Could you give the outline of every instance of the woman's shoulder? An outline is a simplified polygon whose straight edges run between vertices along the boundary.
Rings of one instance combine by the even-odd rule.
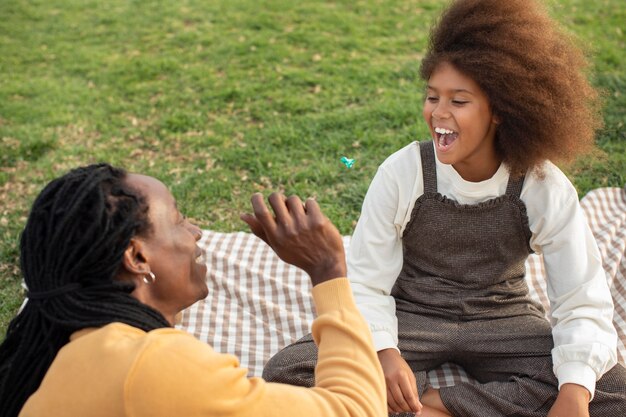
[[[103,356],[125,358],[128,362],[128,366],[136,368],[140,362],[145,366],[152,366],[148,364],[157,364],[165,360],[171,360],[181,362],[195,362],[200,358],[206,359],[221,356],[209,345],[200,341],[190,333],[179,329],[169,327],[156,329],[147,332],[132,326],[120,323],[112,323],[87,336],[93,336],[94,340],[87,344],[93,348],[87,350],[92,352],[99,351]],[[229,362],[237,362],[232,358],[228,358]]]
[[[78,331],[72,335],[71,340],[76,347],[97,347],[102,349],[113,348],[117,351],[124,351],[128,354],[134,351],[138,353],[148,346],[158,345],[163,346],[189,343],[193,344],[198,340],[190,334],[184,331],[169,327],[152,330],[147,332],[141,329],[119,322],[114,322],[99,328],[91,328]]]

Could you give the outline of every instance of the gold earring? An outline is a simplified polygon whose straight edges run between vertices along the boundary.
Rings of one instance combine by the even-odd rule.
[[[143,281],[147,284],[154,284],[156,280],[156,277],[154,273],[150,271],[148,274],[150,281],[146,275],[143,276]]]

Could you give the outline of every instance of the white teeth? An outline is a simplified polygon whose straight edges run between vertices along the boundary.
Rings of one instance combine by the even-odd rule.
[[[454,133],[454,131],[442,128],[437,127],[434,129],[436,133],[443,134],[450,134]]]
[[[196,257],[195,262],[198,263],[205,263],[206,257],[205,258],[205,253],[203,250],[202,253]]]

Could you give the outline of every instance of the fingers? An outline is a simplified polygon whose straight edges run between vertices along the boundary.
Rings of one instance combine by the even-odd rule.
[[[306,217],[318,218],[323,216],[319,207],[313,198],[307,199],[306,206],[302,202],[297,196],[291,196],[287,199],[282,193],[273,193],[268,197],[268,201],[274,213],[272,214],[265,203],[262,194],[256,192],[251,198],[254,215],[248,214],[241,214],[240,219],[247,223],[251,230],[254,234],[267,242],[269,236],[274,236],[278,228],[289,230],[294,223],[300,226],[306,226]]]
[[[306,214],[304,205],[300,199],[296,196],[291,196],[286,199],[286,206],[291,219],[297,224],[301,226],[305,226],[305,220]]]
[[[308,216],[310,216],[314,221],[318,221],[324,217],[324,216],[317,202],[314,198],[308,198],[305,202],[305,210]]]
[[[419,399],[417,389],[416,382],[414,378],[409,382],[409,385],[404,387],[403,391],[406,402],[410,410],[415,412],[420,413],[423,407]]]
[[[421,411],[422,405],[418,398],[417,385],[415,377],[413,373],[409,371],[401,381],[400,386],[406,406],[408,406],[408,410],[412,411],[417,412]]]
[[[398,351],[394,349],[385,349],[378,352],[378,356],[384,371],[387,389],[388,408],[390,412],[410,412],[421,413],[422,407],[418,394],[415,376],[407,362],[403,359]]]
[[[279,193],[273,193],[269,196],[268,200],[274,212],[275,216],[275,221],[278,226],[287,227],[292,223],[291,216],[286,203],[286,198],[283,194]]]
[[[273,214],[265,203],[261,194],[254,194],[251,199],[254,214],[244,214],[240,218],[247,223],[253,233],[265,241],[276,253],[280,259],[305,271],[309,276],[314,286],[318,284],[334,278],[346,276],[345,255],[341,235],[334,225],[324,215],[314,200],[308,199],[305,206],[298,197],[294,196],[287,198],[282,194],[274,193],[268,199]]]
[[[252,233],[263,240],[268,243],[266,234],[260,222],[251,214],[246,213],[241,215],[240,214],[240,219],[247,223]]]
[[[387,388],[387,398],[388,412],[391,413],[397,413],[401,412],[401,408],[398,404],[395,398],[396,397],[388,385]]]
[[[264,241],[269,244],[268,236],[273,236],[276,229],[276,223],[274,217],[265,204],[263,197],[259,192],[252,195],[251,200],[254,215],[246,213],[241,215],[240,218],[247,223],[253,233]]]
[[[264,202],[261,194],[257,193],[252,196],[251,201],[257,221],[265,228],[269,227],[272,229],[278,226],[288,226],[308,216],[314,217],[322,217],[323,215],[317,203],[314,199],[310,198],[306,200],[306,205],[296,196],[285,197],[282,193],[273,193],[268,197],[268,201],[275,215],[274,218]],[[254,226],[250,224],[251,216],[242,214],[241,219],[247,223],[253,228]]]
[[[421,412],[422,406],[418,399],[417,391],[414,392],[408,381],[401,381],[400,384],[394,384],[388,387],[387,394],[388,392],[388,406],[390,411],[398,413],[401,412]]]

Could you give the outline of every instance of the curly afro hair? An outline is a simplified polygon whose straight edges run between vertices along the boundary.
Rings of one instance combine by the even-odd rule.
[[[543,8],[533,0],[455,0],[444,13],[431,32],[429,46],[420,68],[420,76],[427,81],[441,63],[447,62],[476,82],[488,96],[493,113],[500,119],[496,134],[496,151],[515,176],[522,175],[532,168],[541,173],[539,168],[544,161],[569,162],[578,155],[593,149],[595,133],[601,126],[599,95],[587,78],[588,63],[583,53]]]

